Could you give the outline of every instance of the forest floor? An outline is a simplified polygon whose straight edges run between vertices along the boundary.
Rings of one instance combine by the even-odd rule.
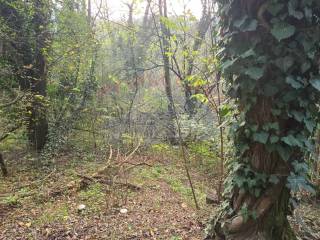
[[[202,239],[206,221],[216,206],[205,204],[206,193],[218,183],[214,176],[209,179],[199,169],[191,168],[191,174],[200,208],[196,209],[188,183],[182,161],[164,156],[142,156],[118,157],[110,163],[106,157],[86,156],[67,154],[56,158],[55,167],[38,166],[32,157],[22,157],[18,155],[8,157],[10,176],[5,179],[0,179],[0,240],[37,239],[49,239],[53,240],[64,239],[162,239],[170,240],[191,239]],[[320,211],[319,204],[303,204],[299,209],[299,215],[291,221],[300,239],[319,239],[320,225]]]

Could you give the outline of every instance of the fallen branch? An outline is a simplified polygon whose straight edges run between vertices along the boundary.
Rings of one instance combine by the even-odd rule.
[[[107,179],[103,179],[103,177],[97,175],[93,177],[94,176],[89,176],[77,173],[77,176],[83,179],[80,182],[80,189],[82,189],[86,187],[92,183],[99,183],[109,185],[118,185],[126,187],[133,190],[141,190],[141,187],[133,184],[132,183],[116,181]]]

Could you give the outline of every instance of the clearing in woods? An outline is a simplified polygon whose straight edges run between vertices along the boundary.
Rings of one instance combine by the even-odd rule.
[[[83,158],[79,153],[77,157],[67,154],[56,157],[56,168],[36,167],[31,159],[14,156],[16,160],[11,159],[9,167],[11,174],[8,178],[0,180],[1,201],[0,206],[0,240],[35,239],[50,239],[54,240],[63,239],[167,239],[171,240],[186,239],[202,239],[206,221],[217,205],[206,205],[206,193],[218,184],[214,174],[209,178],[204,175],[202,169],[191,166],[191,173],[200,207],[200,210],[196,210],[182,163],[177,156],[169,154],[146,155],[116,156],[109,158],[94,156]],[[312,208],[303,206],[298,210],[300,215],[303,214],[305,221],[299,222],[299,215],[292,219],[292,223],[301,239],[318,239],[319,227],[319,221],[316,217],[320,211],[315,204]],[[16,163],[23,167],[17,168]]]
[[[28,159],[21,159],[24,163],[22,168],[9,167],[11,175],[0,183],[1,200],[0,209],[0,239],[133,239],[202,239],[205,222],[211,211],[210,206],[205,204],[205,193],[214,180],[207,179],[200,175],[198,171],[192,171],[192,176],[201,210],[196,210],[183,166],[171,156],[167,158],[162,156],[134,156],[127,160],[123,157],[115,157],[109,167],[106,167],[108,160],[104,159],[73,157],[68,155],[58,157],[55,169],[49,168],[37,169]]]

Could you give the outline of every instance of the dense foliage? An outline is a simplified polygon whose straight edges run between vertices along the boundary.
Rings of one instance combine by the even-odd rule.
[[[272,223],[274,216],[267,218],[271,213],[277,217],[284,213],[284,219],[288,213],[287,207],[289,203],[287,194],[279,192],[283,185],[293,193],[303,189],[308,191],[315,192],[308,181],[308,167],[306,160],[308,153],[312,153],[314,148],[313,135],[317,124],[319,108],[319,86],[320,82],[319,67],[319,39],[320,33],[319,22],[320,6],[319,1],[291,1],[272,0],[270,1],[219,1],[219,7],[221,34],[221,49],[219,53],[222,62],[221,67],[226,80],[228,95],[234,99],[237,111],[235,116],[236,120],[232,127],[235,149],[234,158],[230,164],[231,172],[230,177],[227,181],[226,192],[231,200],[225,206],[227,211],[233,220],[224,234],[235,234],[240,231],[250,231],[250,223],[245,224],[249,218],[264,222],[264,226],[257,227],[258,231],[262,231],[262,239],[294,239],[281,224],[281,217],[277,220],[282,229],[276,229],[276,223]],[[252,196],[245,200],[240,199],[243,194],[248,194]],[[242,220],[237,224],[235,215],[242,215]],[[249,199],[255,199],[259,204],[254,206]],[[268,223],[274,227],[263,233],[264,229],[268,229]],[[294,204],[294,199],[290,198],[290,202]],[[249,234],[246,239],[251,239]],[[246,234],[242,232],[243,238]]]

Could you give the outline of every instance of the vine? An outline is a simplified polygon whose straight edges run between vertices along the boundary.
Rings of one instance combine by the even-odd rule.
[[[319,114],[320,74],[319,70],[320,50],[320,2],[316,0],[275,0],[259,1],[219,0],[219,9],[221,33],[219,57],[221,61],[221,69],[226,81],[227,94],[234,99],[237,109],[237,120],[231,128],[235,147],[235,155],[230,164],[230,176],[226,181],[225,195],[229,197],[227,203],[223,204],[225,212],[232,216],[241,214],[240,208],[244,206],[243,202],[238,205],[236,199],[243,193],[249,194],[257,199],[269,188],[283,182],[286,188],[294,192],[301,190],[314,191],[308,180],[308,167],[305,161],[305,154],[314,150],[313,136]]]

